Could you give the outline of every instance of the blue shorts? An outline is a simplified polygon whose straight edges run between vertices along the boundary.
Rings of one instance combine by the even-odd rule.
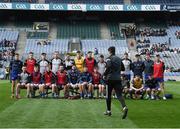
[[[164,78],[155,78],[157,82],[162,83],[164,82]]]
[[[143,89],[146,90],[149,88],[149,89],[153,89],[157,90],[161,87],[158,85],[154,87],[153,88],[146,85],[145,85]]]
[[[152,74],[144,74],[144,80],[146,80],[150,78],[148,77],[153,75]]]
[[[125,74],[125,77],[129,80],[131,80],[131,74]]]
[[[14,81],[18,79],[18,73],[14,72],[13,71],[10,75],[11,82],[12,81]]]

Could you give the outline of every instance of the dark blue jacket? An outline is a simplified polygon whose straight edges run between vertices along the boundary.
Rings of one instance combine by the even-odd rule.
[[[68,82],[74,84],[78,83],[79,77],[80,79],[80,75],[79,71],[75,70],[76,71],[70,70],[68,72]]]
[[[137,62],[133,62],[132,65],[132,69],[134,76],[139,75],[141,78],[142,76],[142,74],[144,70],[144,66],[145,67],[143,62],[141,61],[135,61]]]
[[[92,78],[91,74],[87,72],[84,72],[80,74],[80,77],[79,82],[81,83],[85,82],[92,83]]]

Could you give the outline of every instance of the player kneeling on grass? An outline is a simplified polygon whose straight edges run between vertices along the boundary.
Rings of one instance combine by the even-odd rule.
[[[35,91],[40,88],[41,90],[42,80],[42,76],[40,72],[39,71],[39,65],[36,64],[34,67],[34,72],[32,73],[30,79],[31,77],[30,81],[30,85],[31,97],[34,98],[35,96]],[[42,93],[41,92],[43,91],[40,90],[40,94],[43,98],[44,97]]]
[[[92,72],[92,77],[93,89],[96,90],[94,89],[99,89],[97,93],[97,97],[103,98],[104,96],[105,98],[104,93],[104,87],[105,87],[100,73],[99,73],[97,68],[95,66],[93,73]]]
[[[51,89],[52,91],[52,96],[53,98],[56,97],[55,85],[55,81],[56,77],[55,79],[55,74],[52,72],[50,67],[52,66],[48,65],[48,68],[47,66],[46,70],[43,75],[43,83],[40,88],[41,91],[44,96],[45,94],[47,98],[48,94],[48,89]]]
[[[152,77],[154,76],[149,76],[147,80],[145,82],[145,87],[144,88],[147,94],[146,99],[149,99],[151,97],[152,100],[156,98],[159,99],[160,98],[159,95],[161,91],[161,89],[159,85],[157,80]]]
[[[59,69],[56,74],[56,94],[57,96],[55,97],[59,97],[60,95],[60,90],[62,90],[63,88],[64,92],[64,98],[68,98],[68,86],[67,85],[68,79],[66,71],[64,70],[64,66],[60,65],[59,68]]]
[[[92,81],[92,77],[90,73],[88,71],[87,67],[84,67],[84,72],[81,73],[79,81],[80,84],[79,85],[80,96],[82,100],[84,97],[92,98],[93,97],[92,94],[92,88],[93,90]]]
[[[73,96],[73,93],[75,89],[77,93],[78,88],[78,84],[79,86],[78,82],[80,75],[80,74],[75,65],[73,65],[71,69],[71,70],[68,71],[68,90],[69,88],[73,90],[70,95],[71,96]]]
[[[133,100],[133,98],[137,99],[141,99],[139,98],[143,99],[143,81],[140,77],[139,75],[136,75],[134,79],[133,78],[132,83],[130,87],[130,96]],[[133,96],[134,94],[134,98]]]
[[[22,69],[22,73],[19,74],[18,79],[19,83],[17,83],[16,88],[16,98],[18,99],[22,98],[20,96],[20,89],[26,89],[27,87],[27,96],[29,99],[30,95],[30,88],[29,84],[28,84],[30,80],[29,79],[30,76],[28,72],[27,74],[26,67],[27,66],[23,66]]]

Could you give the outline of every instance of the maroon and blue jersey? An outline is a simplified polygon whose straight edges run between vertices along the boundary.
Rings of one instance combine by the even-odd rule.
[[[41,84],[42,82],[42,76],[40,72],[33,72],[31,75],[31,83],[36,84]]]
[[[53,72],[51,71],[47,72],[49,71],[46,71],[43,76],[43,81],[45,84],[50,83],[50,84],[55,83],[55,76]]]

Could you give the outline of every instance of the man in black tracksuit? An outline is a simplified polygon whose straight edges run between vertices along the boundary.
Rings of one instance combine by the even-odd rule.
[[[108,50],[110,55],[106,60],[106,69],[104,75],[104,79],[105,79],[108,86],[107,85],[106,96],[107,96],[106,99],[107,109],[105,113],[103,114],[106,115],[111,116],[111,98],[112,90],[114,89],[116,93],[117,97],[121,104],[123,108],[123,114],[122,119],[125,119],[127,115],[128,109],[126,106],[125,101],[122,95],[122,92],[123,88],[121,84],[120,75],[121,71],[124,71],[124,66],[120,58],[115,55],[115,47],[110,47]]]

